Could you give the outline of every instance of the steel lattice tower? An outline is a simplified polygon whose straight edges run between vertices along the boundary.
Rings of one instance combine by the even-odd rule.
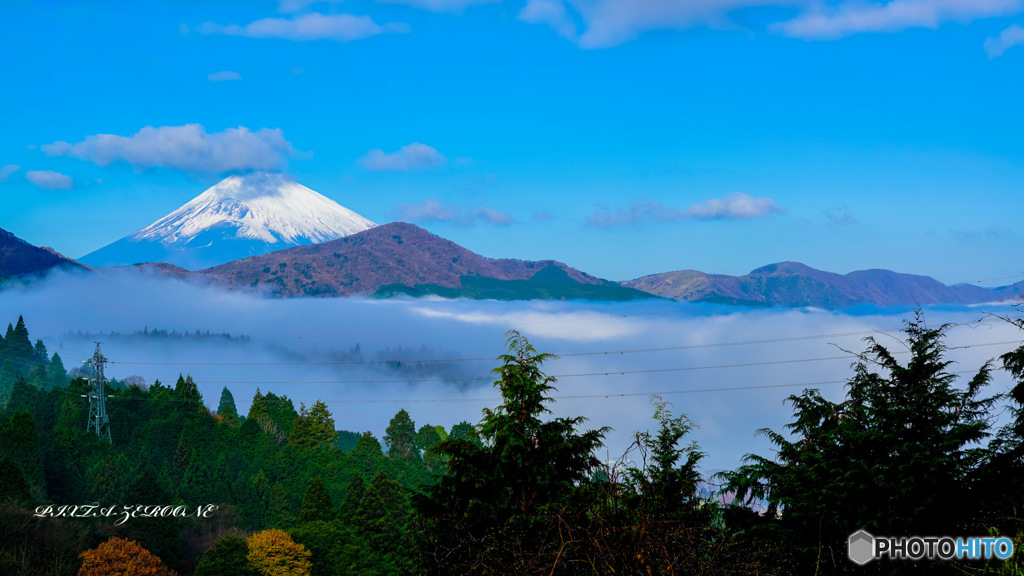
[[[90,360],[84,361],[92,366],[92,375],[90,379],[93,388],[89,394],[90,408],[87,432],[95,429],[96,433],[100,438],[112,443],[109,422],[106,407],[106,398],[104,368],[105,364],[108,360],[103,355],[100,349],[100,342],[96,342],[96,348],[94,354]]]

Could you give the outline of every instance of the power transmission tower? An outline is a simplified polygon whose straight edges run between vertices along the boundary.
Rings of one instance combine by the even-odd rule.
[[[90,379],[92,383],[92,391],[88,394],[90,405],[89,420],[87,426],[87,431],[95,430],[98,437],[112,443],[110,431],[109,420],[106,409],[106,398],[104,368],[107,360],[100,350],[100,342],[96,342],[96,348],[94,354],[90,360],[84,362],[92,365],[92,375]]]

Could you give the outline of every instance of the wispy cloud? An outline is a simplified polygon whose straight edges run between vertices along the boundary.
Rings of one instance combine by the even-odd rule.
[[[376,24],[370,17],[345,14],[326,15],[318,13],[311,13],[293,18],[264,18],[245,25],[231,24],[225,25],[209,22],[201,24],[196,30],[204,34],[217,34],[265,39],[272,38],[299,41],[328,40],[346,42],[386,33],[405,33],[409,31],[408,25],[401,23]]]
[[[685,214],[687,218],[706,219],[742,219],[761,218],[783,213],[786,211],[772,199],[765,197],[753,197],[743,192],[735,192],[723,199],[712,199],[692,205],[688,208]]]
[[[663,29],[685,29],[702,26],[721,27],[731,26],[729,18],[731,13],[746,8],[762,6],[801,6],[809,4],[811,0],[529,0],[517,17],[523,21],[548,25],[561,35],[573,41],[581,47],[590,49],[613,47],[633,39],[647,31]]]
[[[125,162],[137,170],[161,167],[197,173],[215,173],[250,170],[274,170],[283,167],[287,156],[294,153],[294,147],[285,139],[282,130],[263,128],[253,131],[243,126],[209,134],[200,124],[189,124],[182,126],[147,127],[130,136],[100,134],[88,136],[84,141],[73,144],[61,141],[42,146],[42,151],[50,156],[70,156],[91,162],[100,166],[107,166],[116,162]]]
[[[833,39],[866,32],[896,32],[910,28],[938,28],[941,24],[951,21],[965,23],[982,18],[1002,16],[1018,12],[1022,9],[1022,0],[893,0],[889,2],[844,2],[829,8],[816,7],[791,20],[776,24],[770,29],[784,35],[808,39]]]
[[[359,159],[358,163],[365,169],[373,171],[417,171],[440,167],[445,164],[446,158],[435,149],[431,147],[417,142],[401,147],[398,151],[391,153],[386,153],[379,149],[372,149],[366,155]]]
[[[241,76],[238,72],[228,71],[220,71],[222,72],[213,73],[208,75],[208,79],[215,82],[228,81],[234,81],[241,80]]]
[[[382,3],[401,4],[423,9],[436,12],[460,12],[469,6],[484,4],[501,2],[503,0],[376,0]]]
[[[736,26],[732,19],[734,13],[751,8],[784,8],[797,13],[795,17],[769,24],[769,30],[778,34],[809,39],[833,39],[868,32],[895,32],[910,28],[936,28],[946,22],[970,22],[976,19],[1009,15],[1024,10],[1021,0],[838,0],[827,2],[816,0],[528,0],[517,16],[522,21],[550,26],[560,35],[587,49],[608,48],[627,42],[648,31],[702,27],[727,28]]]
[[[12,164],[0,166],[0,182],[6,182],[9,178],[12,175],[20,169],[19,165]]]
[[[833,225],[844,226],[857,224],[859,221],[846,206],[829,208],[823,211],[823,214]]]
[[[46,170],[47,171],[27,171],[25,177],[28,181],[43,189],[52,190],[68,190],[73,188],[73,182],[71,177],[58,172]]]
[[[999,36],[989,38],[984,42],[984,47],[990,59],[1000,56],[1007,50],[1018,45],[1024,44],[1024,28],[1017,25],[1012,25],[1001,32]]]
[[[677,208],[646,199],[630,202],[628,207],[611,207],[604,204],[588,216],[587,223],[592,226],[605,228],[652,222],[671,222],[686,219],[712,220],[717,219],[742,219],[761,218],[785,212],[783,208],[770,198],[757,198],[741,192],[736,192],[723,199],[712,199],[691,205],[685,211]]]
[[[614,227],[647,222],[668,222],[675,221],[685,218],[685,214],[680,209],[649,200],[632,201],[627,208],[602,205],[588,217],[587,222],[590,225],[603,228]]]
[[[471,207],[464,207],[449,203],[444,203],[432,198],[422,202],[413,204],[404,203],[396,206],[393,212],[396,219],[422,223],[429,222],[444,222],[466,227],[473,226],[481,223],[499,226],[507,226],[517,222],[512,217],[501,211],[483,206]]]

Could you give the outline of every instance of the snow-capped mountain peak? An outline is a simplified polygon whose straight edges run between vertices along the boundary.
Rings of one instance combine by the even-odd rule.
[[[226,226],[237,227],[236,237],[293,245],[323,242],[356,233],[374,227],[375,223],[279,173],[256,173],[243,176],[232,176],[223,180],[177,210],[128,237],[133,240],[155,240],[165,244],[187,243],[205,231]]]
[[[260,172],[226,178],[176,210],[144,228],[116,242],[86,256],[81,259],[95,266],[121,265],[142,262],[162,261],[192,269],[204,268],[237,259],[294,246],[318,243],[350,235],[377,226],[373,222],[281,174]]]

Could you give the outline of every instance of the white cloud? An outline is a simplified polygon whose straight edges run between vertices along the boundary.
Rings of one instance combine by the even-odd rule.
[[[561,36],[571,39],[577,39],[577,26],[567,12],[564,0],[529,0],[517,17],[521,20],[536,24],[548,24]]]
[[[691,205],[685,212],[686,217],[700,219],[740,219],[761,218],[785,212],[785,210],[772,199],[764,197],[754,197],[741,192],[736,192],[723,199],[712,199]]]
[[[686,29],[698,27],[728,28],[737,26],[731,20],[732,13],[749,8],[785,8],[798,11],[796,17],[770,25],[769,29],[778,34],[811,39],[838,38],[864,32],[893,32],[916,27],[935,28],[948,21],[967,23],[975,19],[1007,15],[1023,11],[1022,0],[838,0],[826,2],[818,0],[529,0],[517,16],[523,21],[551,26],[555,31],[583,48],[608,48],[630,41],[646,31],[669,29]]]
[[[730,26],[729,14],[739,9],[761,6],[800,6],[808,4],[811,0],[530,0],[518,15],[521,20],[549,25],[562,35],[572,40],[583,48],[603,48],[615,46],[631,40],[646,31],[664,29],[684,29],[702,26],[723,27]]]
[[[665,205],[647,199],[631,202],[627,208],[605,206],[601,206],[587,218],[587,224],[602,228],[614,227],[647,222],[668,222],[675,221],[685,218],[685,214],[677,208]]]
[[[9,178],[9,177],[20,169],[19,165],[10,164],[12,165],[6,165],[0,166],[0,182],[6,182]]]
[[[401,4],[423,9],[436,12],[460,12],[468,6],[500,2],[503,0],[376,0],[382,3]]]
[[[274,170],[282,167],[288,155],[295,153],[292,145],[285,139],[281,130],[262,128],[253,132],[246,127],[230,128],[222,132],[208,133],[199,123],[181,126],[145,127],[132,136],[101,134],[89,136],[83,141],[75,144],[60,141],[42,146],[43,152],[50,156],[70,156],[105,166],[118,162],[125,162],[137,170],[161,167],[193,172],[210,173],[251,170]]]
[[[517,222],[512,217],[501,211],[483,206],[473,207],[463,207],[450,203],[443,203],[431,198],[425,201],[414,204],[403,203],[395,207],[394,214],[397,219],[415,222],[444,222],[467,227],[482,223],[500,226],[507,226]]]
[[[1017,25],[1013,25],[1002,31],[998,37],[988,38],[985,42],[984,47],[990,58],[994,58],[1000,56],[1007,50],[1018,45],[1024,44],[1024,28]]]
[[[363,168],[373,171],[408,171],[425,170],[445,165],[446,158],[435,149],[431,147],[417,142],[413,143],[402,147],[398,151],[388,154],[379,149],[372,149],[358,161]]]
[[[222,72],[213,73],[208,75],[208,80],[216,82],[241,80],[241,76],[238,72],[228,71],[220,71]]]
[[[50,190],[70,190],[73,186],[73,181],[69,176],[53,171],[29,171],[25,173],[25,178],[40,188]]]
[[[689,206],[685,211],[653,201],[645,199],[631,202],[626,208],[603,205],[588,216],[587,225],[605,228],[652,222],[671,222],[687,219],[709,220],[714,219],[739,219],[762,218],[786,211],[771,198],[756,198],[744,193],[736,192],[723,199],[712,199]]]
[[[326,15],[317,13],[312,13],[294,18],[264,18],[245,25],[230,24],[224,25],[208,22],[202,24],[196,29],[202,34],[218,34],[256,38],[274,38],[298,41],[329,40],[345,42],[385,33],[405,33],[409,31],[408,25],[401,23],[389,23],[382,25],[375,23],[370,17],[345,14]]]
[[[865,32],[896,32],[910,28],[936,28],[948,21],[966,23],[976,19],[1008,15],[1022,10],[1022,0],[894,0],[889,2],[846,2],[829,9],[816,8],[793,19],[772,26],[773,31],[789,36],[810,39],[832,39]]]

